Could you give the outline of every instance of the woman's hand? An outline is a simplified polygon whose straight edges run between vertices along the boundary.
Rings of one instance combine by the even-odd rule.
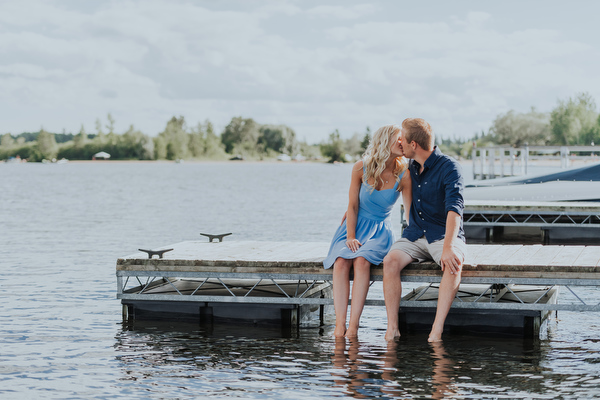
[[[347,240],[346,241],[346,245],[352,252],[356,252],[362,244],[356,239],[349,239]]]

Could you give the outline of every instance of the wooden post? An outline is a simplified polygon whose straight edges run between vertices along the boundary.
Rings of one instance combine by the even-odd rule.
[[[521,166],[523,175],[527,175],[528,171],[528,170],[529,148],[527,143],[521,151],[522,166],[521,164]]]
[[[510,156],[510,175],[513,176],[515,175],[514,170],[515,152],[514,148],[510,148],[509,152]]]
[[[482,149],[480,150],[481,154],[480,158],[481,174],[481,178],[482,180],[486,179],[485,176],[484,170],[486,154],[487,150],[486,149]]]
[[[495,148],[491,148],[489,149],[488,150],[488,175],[489,179],[494,179],[495,177],[494,165],[495,163]]]

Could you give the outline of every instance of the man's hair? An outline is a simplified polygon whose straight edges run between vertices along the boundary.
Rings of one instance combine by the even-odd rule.
[[[435,137],[431,125],[422,118],[407,118],[402,122],[402,126],[406,131],[406,139],[408,143],[414,141],[422,148],[428,151],[433,149]]]

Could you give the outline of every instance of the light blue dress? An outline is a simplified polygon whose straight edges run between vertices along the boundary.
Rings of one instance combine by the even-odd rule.
[[[371,193],[371,185],[365,182],[361,183],[359,195],[359,207],[356,228],[356,238],[362,245],[356,252],[352,252],[346,245],[347,233],[346,220],[336,230],[330,246],[328,254],[323,263],[325,269],[331,268],[339,256],[345,259],[354,259],[361,256],[372,264],[377,265],[381,264],[395,240],[390,216],[394,205],[401,193],[397,191],[399,179],[393,188],[378,191],[374,189]]]

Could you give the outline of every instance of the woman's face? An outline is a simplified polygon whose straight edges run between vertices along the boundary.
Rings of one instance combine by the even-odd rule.
[[[401,142],[401,132],[402,131],[398,130],[399,131],[392,135],[392,141],[390,149],[391,154],[396,157],[401,156],[405,155],[404,154]]]

